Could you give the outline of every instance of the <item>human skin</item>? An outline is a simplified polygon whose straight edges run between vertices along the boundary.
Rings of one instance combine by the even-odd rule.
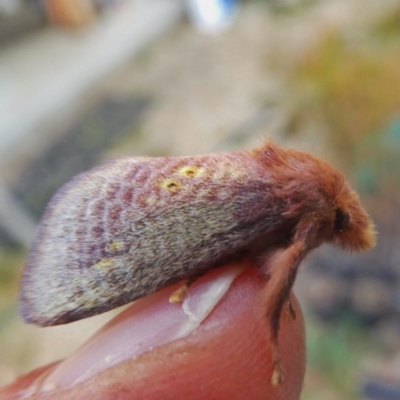
[[[296,298],[291,294],[291,301],[297,317],[293,320],[288,313],[283,312],[280,319],[279,346],[284,374],[284,382],[274,387],[270,381],[273,367],[270,345],[267,340],[270,326],[267,322],[265,299],[269,284],[259,274],[257,269],[251,267],[245,269],[233,282],[226,293],[203,322],[187,336],[168,342],[97,373],[82,382],[74,383],[71,377],[91,356],[88,351],[81,350],[79,356],[71,356],[69,362],[54,363],[27,374],[0,391],[0,399],[13,400],[30,393],[29,399],[74,399],[81,400],[109,399],[128,400],[189,399],[200,400],[204,399],[289,400],[299,400],[305,372],[305,337],[303,316]],[[181,305],[168,303],[169,295],[180,285],[168,288],[135,303],[113,320],[89,341],[86,348],[97,340],[102,347],[101,337],[107,337],[106,342],[118,339],[120,322],[138,321],[145,314],[157,330],[157,321],[160,317],[160,307],[167,307],[167,312],[181,312]],[[203,283],[213,279],[228,265],[201,278]],[[130,335],[135,335],[143,324],[139,322]],[[96,365],[96,358],[90,361]]]

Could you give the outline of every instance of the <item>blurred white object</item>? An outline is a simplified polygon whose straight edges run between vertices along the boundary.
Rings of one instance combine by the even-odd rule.
[[[21,0],[0,0],[0,14],[8,15],[12,15],[16,13],[19,9],[21,6]]]
[[[236,0],[186,0],[188,13],[190,19],[198,29],[206,33],[218,33],[229,27],[235,17],[238,7]]]

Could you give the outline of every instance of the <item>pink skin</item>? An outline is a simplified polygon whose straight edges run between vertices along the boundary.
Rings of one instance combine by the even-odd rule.
[[[284,312],[281,318],[281,328],[279,334],[279,344],[284,372],[284,383],[274,388],[270,382],[272,367],[270,347],[267,341],[269,325],[265,316],[265,292],[268,288],[268,283],[258,276],[256,269],[230,265],[210,272],[192,286],[184,306],[167,302],[169,297],[179,285],[175,285],[136,302],[106,325],[83,346],[65,360],[41,368],[21,377],[15,382],[0,390],[0,398],[6,400],[25,398],[34,399],[116,399],[120,400],[131,399],[149,400],[162,399],[248,399],[299,400],[305,371],[305,340],[303,316],[296,298],[292,295],[291,299],[297,318],[293,321]]]

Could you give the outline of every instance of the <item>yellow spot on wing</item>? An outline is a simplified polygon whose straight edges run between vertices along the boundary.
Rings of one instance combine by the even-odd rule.
[[[108,258],[105,258],[101,260],[94,264],[94,267],[98,269],[102,269],[109,268],[113,265],[113,260]]]
[[[160,183],[160,187],[174,193],[178,192],[180,190],[182,185],[181,184],[179,181],[172,179],[166,179]]]
[[[195,177],[199,176],[203,171],[203,169],[196,166],[184,166],[186,167],[182,167],[178,172],[180,174],[186,177],[192,178]]]
[[[111,241],[107,246],[107,251],[112,252],[118,251],[122,249],[122,243],[119,241]]]

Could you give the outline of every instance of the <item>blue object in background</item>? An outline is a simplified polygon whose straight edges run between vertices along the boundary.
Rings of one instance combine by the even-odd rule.
[[[398,148],[396,149],[400,149],[400,116],[396,115],[389,121],[385,138],[386,143],[389,147],[394,146]]]
[[[379,381],[373,380],[371,379],[363,384],[361,391],[363,396],[368,399],[375,400],[400,400],[400,386],[395,384]]]
[[[232,22],[236,14],[238,8],[238,4],[237,0],[186,0],[187,4],[187,9],[189,17],[195,26],[200,30],[207,33],[219,33],[228,27]]]

